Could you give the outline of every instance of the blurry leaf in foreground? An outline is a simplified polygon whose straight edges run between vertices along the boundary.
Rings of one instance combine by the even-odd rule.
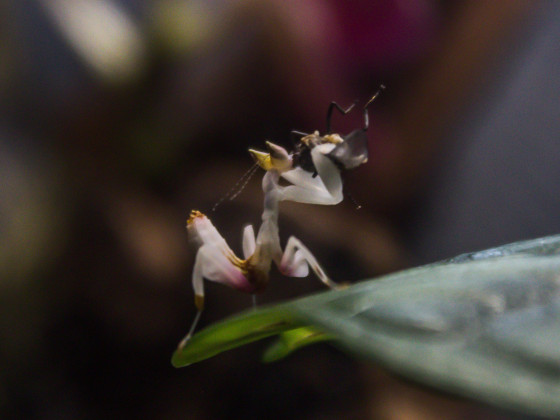
[[[399,374],[432,386],[500,406],[546,416],[560,416],[560,236],[553,236],[460,256],[444,262],[401,272],[358,284],[342,291],[324,293],[243,315],[198,333],[181,354],[174,355],[174,365],[179,366],[201,360],[233,347],[268,336],[283,333],[281,341],[264,356],[268,361],[291,352],[288,342],[301,333],[295,328],[312,325],[334,337],[338,344]]]

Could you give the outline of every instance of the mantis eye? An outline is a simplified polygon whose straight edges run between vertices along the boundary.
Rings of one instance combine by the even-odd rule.
[[[344,142],[337,144],[333,150],[327,155],[336,163],[340,164],[345,169],[353,169],[367,162],[368,158],[368,141],[366,132],[362,129],[358,129],[345,136]]]

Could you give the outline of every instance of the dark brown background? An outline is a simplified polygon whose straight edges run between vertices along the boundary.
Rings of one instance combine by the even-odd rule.
[[[554,233],[560,229],[558,190],[560,66],[559,33],[560,8],[555,2],[395,0],[343,2],[320,0],[305,2],[240,2],[161,0],[52,1],[10,0],[0,3],[0,410],[3,418],[288,419],[388,418],[395,419],[469,418],[480,415],[508,418],[512,416],[414,385],[354,359],[325,344],[305,349],[274,365],[260,364],[261,343],[235,350],[189,368],[174,370],[168,360],[195,314],[190,281],[192,258],[183,224],[192,207],[208,212],[252,163],[246,148],[262,146],[265,139],[290,147],[289,130],[324,130],[326,108],[332,99],[346,106],[356,99],[365,101],[382,82],[388,88],[370,111],[370,162],[345,177],[345,187],[363,207],[358,211],[349,199],[334,208],[283,203],[280,222],[283,241],[293,233],[309,246],[335,281],[352,281],[510,241]],[[260,222],[261,198],[259,174],[233,202],[225,201],[211,217],[233,248],[239,250],[243,225]],[[202,326],[249,307],[251,298],[210,283]],[[321,289],[317,279],[285,279],[274,272],[270,288],[259,302],[276,302]],[[336,116],[332,124],[344,134],[362,122],[358,113],[343,118]],[[110,5],[94,11],[79,6]]]

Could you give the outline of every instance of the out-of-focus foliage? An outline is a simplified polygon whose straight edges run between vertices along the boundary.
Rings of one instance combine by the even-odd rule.
[[[119,83],[130,83],[138,79],[146,70],[146,44],[139,29],[125,12],[109,0],[99,0],[94,2],[87,0],[41,0],[40,2],[67,40],[83,60],[100,76],[110,82]]]
[[[355,285],[346,290],[328,292],[240,316],[213,326],[195,335],[188,345],[173,356],[173,364],[178,367],[195,362],[236,346],[277,334],[300,336],[307,337],[310,331],[301,326],[311,325],[327,332],[342,346],[411,379],[493,404],[541,415],[560,415],[560,235],[526,242],[518,243],[458,257],[449,261],[409,270]],[[277,344],[267,354],[267,359],[275,359]],[[281,352],[282,356],[290,351],[287,343]]]

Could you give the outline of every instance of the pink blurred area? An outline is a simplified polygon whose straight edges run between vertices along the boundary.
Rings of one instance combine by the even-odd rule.
[[[352,63],[351,68],[358,66],[368,67],[370,72],[377,72],[382,74],[412,65],[424,55],[433,47],[442,24],[442,11],[437,2],[404,0],[374,1],[361,0],[349,4],[333,1],[329,2],[340,30],[336,37],[337,47],[337,59],[342,63]]]

